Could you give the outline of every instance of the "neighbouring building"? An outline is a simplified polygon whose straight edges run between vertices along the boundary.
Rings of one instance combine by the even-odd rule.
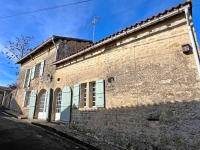
[[[3,86],[0,86],[0,106],[3,106],[7,108],[10,108],[10,102],[12,94],[13,89]]]
[[[104,149],[112,147],[126,149],[199,149],[200,145],[200,71],[197,39],[194,30],[191,13],[192,5],[189,1],[164,11],[164,12],[128,27],[95,43],[87,40],[56,36],[50,38],[16,63],[21,64],[18,82],[19,87],[15,99],[21,111],[31,119],[43,119],[49,121],[59,121],[67,124],[71,127],[84,134],[92,140],[85,141],[91,144],[94,140],[98,141],[97,147]]]

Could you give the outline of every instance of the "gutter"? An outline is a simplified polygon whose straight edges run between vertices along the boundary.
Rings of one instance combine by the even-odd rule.
[[[195,60],[197,67],[199,78],[200,76],[200,67],[199,56],[197,46],[195,41],[194,34],[192,30],[192,28],[190,24],[190,19],[189,18],[191,15],[189,10],[187,7],[184,9],[187,22],[188,30],[190,38],[192,44],[192,48],[195,58]]]
[[[125,31],[122,33],[102,42],[94,45],[94,46],[88,48],[80,52],[69,57],[63,59],[59,61],[53,63],[49,66],[54,65],[55,65],[68,60],[75,57],[87,52],[102,45],[109,43],[109,42],[122,37],[126,35],[142,29],[146,27],[161,21],[165,19],[180,13],[186,9],[190,8],[190,5],[189,4],[185,6],[169,13],[165,15],[159,17],[148,22],[141,25],[139,25],[136,27],[127,31]]]
[[[52,38],[51,38],[54,45],[56,49],[56,52],[55,59],[56,61],[57,53],[58,49],[54,41],[54,36],[53,34]]]

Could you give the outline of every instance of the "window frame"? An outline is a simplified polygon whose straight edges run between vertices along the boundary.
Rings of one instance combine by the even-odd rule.
[[[94,81],[90,81],[92,82],[81,83],[81,89],[80,100],[80,104],[81,102],[80,108],[96,108],[96,82]],[[92,103],[95,102],[95,105]],[[95,101],[94,99],[95,97]]]
[[[56,100],[55,113],[60,113],[61,113],[61,109],[62,95],[62,91],[60,88],[56,93]],[[59,102],[59,104],[57,103]],[[59,101],[58,100],[59,98]],[[58,108],[58,106],[59,106],[59,107]],[[58,112],[57,111],[58,109]]]
[[[92,107],[96,107],[96,83],[94,81],[92,84]]]
[[[40,77],[40,72],[41,66],[41,62],[39,63],[37,63],[35,68],[34,77],[33,79]]]
[[[31,91],[26,91],[26,94],[24,103],[24,107],[30,107],[30,103],[31,95]]]
[[[31,71],[31,68],[30,68],[25,71],[27,71],[26,74],[25,79],[24,88],[30,87],[28,86],[27,85]],[[29,84],[30,84],[30,83],[29,82]]]

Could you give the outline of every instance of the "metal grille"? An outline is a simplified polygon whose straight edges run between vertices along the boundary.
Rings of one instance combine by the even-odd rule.
[[[61,111],[61,104],[62,96],[62,92],[63,91],[59,90],[56,95],[56,113],[60,113]]]
[[[40,97],[39,111],[40,112],[46,112],[46,92],[43,92]]]
[[[91,84],[93,85],[93,96],[92,98],[93,102],[93,106],[97,105],[96,104],[96,84],[95,83]]]

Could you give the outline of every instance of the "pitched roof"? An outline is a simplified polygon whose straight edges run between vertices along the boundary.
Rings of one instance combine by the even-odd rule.
[[[53,36],[49,38],[45,41],[39,45],[37,46],[30,52],[25,56],[16,62],[16,64],[20,64],[21,63],[27,59],[30,58],[29,56],[39,51],[39,49],[47,45],[52,44],[53,44],[52,39],[53,38],[55,40],[61,39],[64,40],[70,40],[86,42],[92,43],[93,42],[89,40],[76,38],[66,37],[54,35]]]
[[[3,86],[0,86],[0,90],[12,91],[13,89]]]
[[[192,4],[191,2],[184,2],[186,3],[182,3],[170,9],[156,15],[157,16],[152,16],[151,18],[147,18],[147,19],[135,24],[125,28],[125,29],[122,30],[115,33],[100,40],[85,47],[85,48],[78,50],[77,51],[70,54],[53,62],[52,65],[58,64],[65,61],[75,57],[89,51],[102,45],[110,42],[121,37],[134,32],[142,29],[146,27],[156,23],[170,17],[183,12],[185,6],[191,8]]]

